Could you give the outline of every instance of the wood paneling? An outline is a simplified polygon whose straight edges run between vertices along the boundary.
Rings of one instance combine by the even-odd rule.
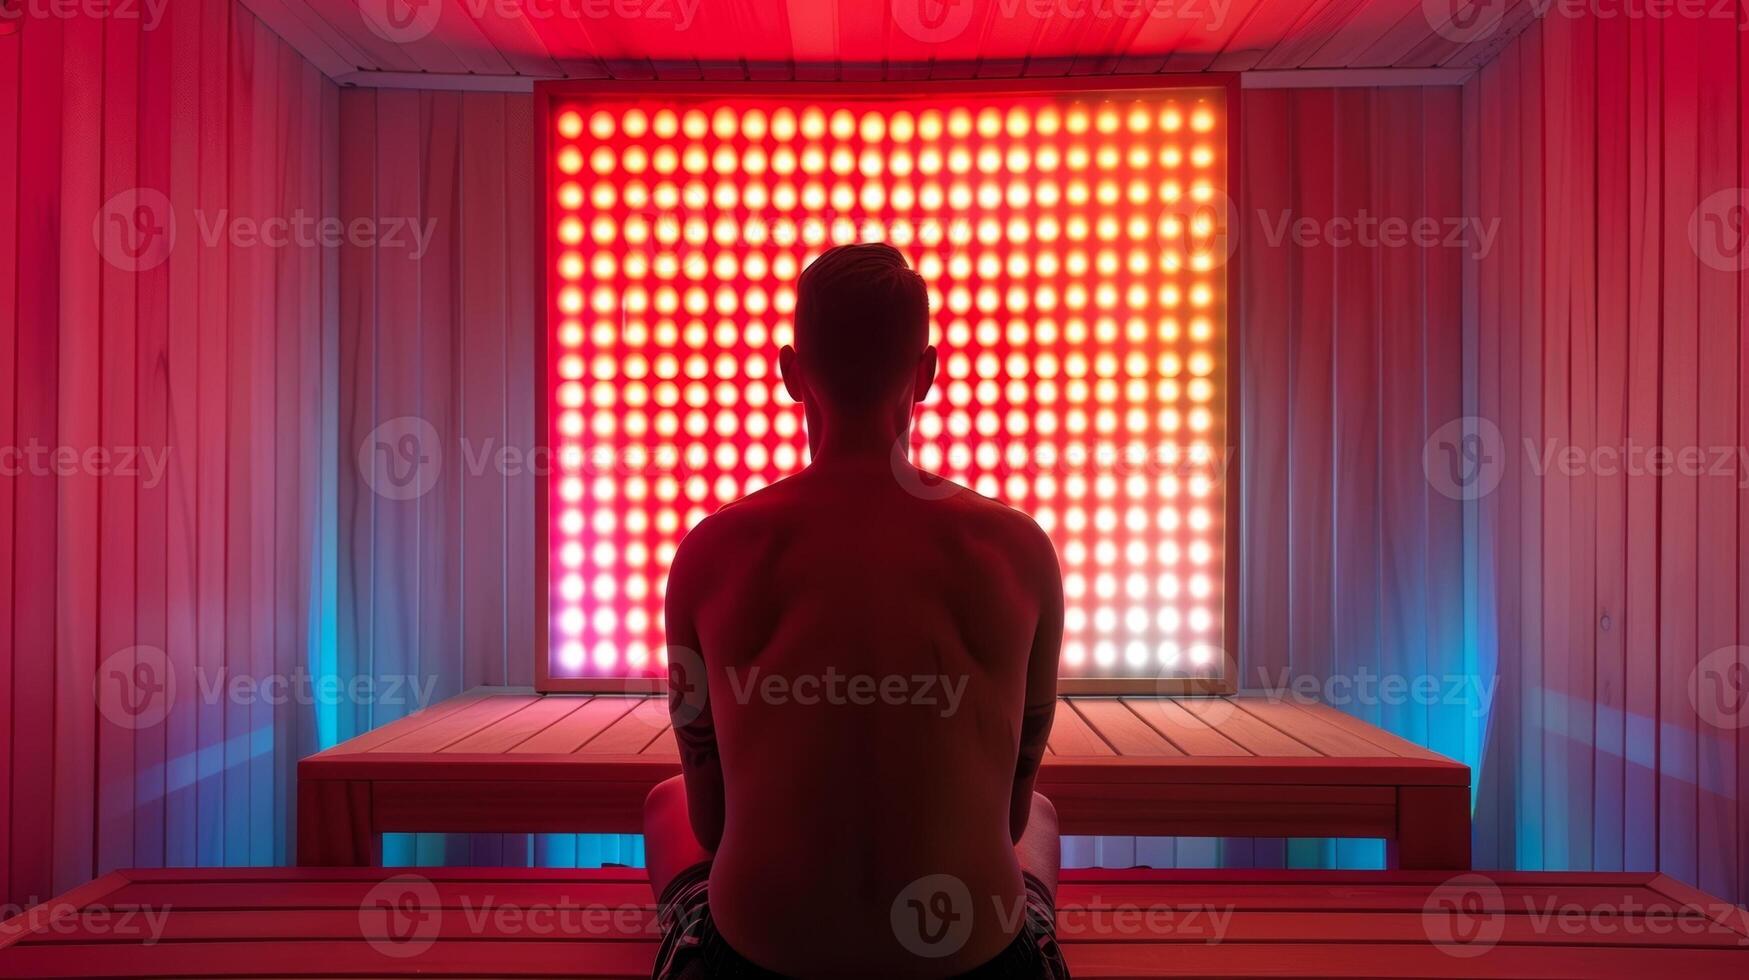
[[[1482,711],[1471,691],[1445,695],[1467,673],[1461,620],[1464,543],[1460,503],[1435,491],[1423,473],[1423,449],[1437,430],[1461,416],[1462,270],[1487,229],[1463,224],[1460,177],[1462,100],[1456,89],[1247,91],[1242,109],[1244,144],[1239,280],[1241,324],[1241,689],[1296,690],[1459,759],[1473,763]],[[1377,848],[1349,843],[1295,845],[1291,861],[1371,862]],[[1279,842],[1228,842],[1229,860],[1277,865],[1284,860]],[[1436,233],[1423,245],[1385,234],[1388,222],[1430,222]],[[1385,693],[1384,680],[1394,684],[1437,683],[1443,689],[1434,699]]]
[[[1244,574],[1242,686],[1255,689],[1309,683],[1345,710],[1470,760],[1481,715],[1473,701],[1426,704],[1350,693],[1384,672],[1402,680],[1457,677],[1466,669],[1460,628],[1462,527],[1457,503],[1432,491],[1422,475],[1422,447],[1433,430],[1463,414],[1457,360],[1462,341],[1459,283],[1469,238],[1447,244],[1448,221],[1460,218],[1460,91],[1452,88],[1247,92],[1241,116],[1246,150],[1241,262]],[[439,697],[471,684],[528,684],[531,653],[532,486],[525,474],[477,468],[483,446],[529,446],[534,392],[528,248],[528,99],[516,95],[350,90],[342,93],[343,219],[404,213],[379,203],[391,180],[431,226],[433,247],[416,263],[382,249],[346,251],[342,261],[342,447],[360,446],[380,424],[411,413],[428,421],[444,440],[444,462],[431,491],[412,501],[385,500],[362,480],[349,447],[341,459],[341,659],[370,663],[373,647],[410,642]],[[1440,242],[1427,248],[1376,245],[1347,237],[1382,217],[1438,222]],[[1280,864],[1280,842],[1230,841],[1179,858]],[[1067,851],[1075,863],[1133,860],[1132,844],[1072,840]],[[1382,859],[1376,845],[1345,843],[1307,851],[1306,861]],[[467,580],[458,602],[436,569],[458,567]],[[417,380],[406,377],[417,363],[448,365]],[[431,194],[432,187],[454,188],[459,204]],[[462,146],[460,158],[417,148]]]
[[[1504,479],[1478,506],[1479,545],[1496,589],[1477,634],[1495,644],[1503,685],[1480,778],[1487,819],[1478,818],[1478,861],[1527,868],[1660,870],[1738,902],[1749,892],[1743,844],[1749,825],[1739,794],[1749,767],[1740,683],[1727,669],[1743,639],[1744,383],[1743,156],[1742,42],[1735,17],[1705,16],[1618,18],[1550,17],[1533,26],[1468,86],[1477,110],[1479,211],[1503,217],[1500,247],[1483,258],[1476,273],[1476,413],[1498,425],[1504,437]]]
[[[444,85],[476,85],[489,76],[701,80],[755,79],[876,80],[1339,68],[1473,66],[1485,62],[1541,8],[1528,0],[1482,4],[1480,19],[1453,29],[1451,14],[1469,4],[1394,0],[1341,0],[1309,6],[1302,0],[1146,0],[1136,3],[1048,3],[984,0],[939,4],[932,0],[625,0],[612,6],[563,0],[528,4],[455,0],[370,7],[354,0],[241,0],[331,77],[369,83],[370,72],[422,72],[451,76]]]
[[[529,684],[533,674],[533,528],[535,468],[533,299],[530,100],[526,96],[485,93],[347,90],[340,95],[341,219],[409,229],[395,241],[340,250],[339,373],[339,675],[401,676],[439,700],[478,684]],[[470,841],[432,837],[390,843],[391,858],[492,863],[526,860],[530,844],[521,838]],[[400,464],[400,435],[416,430],[420,452],[432,452],[423,481],[403,491],[379,480],[389,473],[359,467],[379,452]],[[365,705],[348,718],[339,738],[394,720],[417,704]]]
[[[0,442],[10,453],[1,486],[0,701],[8,718],[0,749],[7,804],[0,812],[0,894],[12,903],[47,896],[120,866],[270,862],[286,856],[291,761],[315,744],[295,707],[224,695],[226,677],[292,675],[320,627],[305,599],[323,573],[315,559],[317,479],[296,477],[317,454],[325,292],[332,287],[312,249],[247,242],[247,231],[268,219],[331,214],[321,177],[335,137],[335,86],[251,16],[225,0],[191,0],[166,7],[161,24],[130,17],[27,17],[20,32],[0,38],[0,253]],[[134,680],[145,714],[129,715],[110,693]],[[163,260],[136,264],[129,246],[167,242]],[[84,459],[62,475],[55,450]],[[153,694],[169,671],[175,695]]]
[[[309,673],[388,680],[436,698],[479,684],[527,684],[532,666],[533,512],[533,365],[529,99],[519,95],[339,90],[232,3],[172,4],[163,26],[41,17],[0,42],[0,382],[0,445],[142,447],[166,451],[162,480],[23,472],[0,481],[0,704],[0,776],[7,784],[0,890],[15,902],[122,864],[261,862],[285,857],[291,760],[415,708],[417,695],[286,706],[209,696],[226,677]],[[1549,449],[1742,447],[1745,276],[1689,236],[1734,227],[1714,194],[1749,182],[1742,142],[1744,50],[1732,22],[1557,17],[1516,39],[1464,89],[1246,92],[1240,266],[1244,686],[1307,680],[1341,709],[1478,767],[1477,857],[1481,864],[1665,871],[1741,901],[1749,871],[1740,789],[1749,766],[1743,731],[1701,718],[1687,691],[1697,666],[1744,640],[1743,473],[1659,476],[1640,468],[1543,476],[1533,464]],[[1450,63],[1425,42],[1369,5],[1329,4],[1305,20],[1333,38],[1321,46],[1269,29],[1264,1],[1234,4],[1234,39],[1204,50],[1185,33],[1151,71],[1290,63]],[[92,244],[92,221],[114,194],[135,186],[161,189],[180,223],[169,261],[137,274],[111,265]],[[1420,472],[1429,439],[1467,413],[1497,424],[1506,458],[1497,490],[1467,503],[1438,493]],[[1368,859],[1349,844],[1074,842],[1071,860],[1204,860],[1260,865]],[[134,645],[164,650],[181,688],[164,723],[135,729],[108,722],[89,693]],[[431,491],[408,501],[374,491],[358,463],[381,426],[407,415],[430,423],[445,453]],[[297,214],[338,217],[402,239],[328,249],[243,247],[207,235],[217,221]],[[407,51],[307,22],[350,65],[497,69],[488,50]],[[577,840],[422,840],[404,860],[576,860]],[[642,74],[637,40],[539,34],[547,56],[603,75]],[[1364,677],[1495,679],[1499,689],[1420,700],[1365,698],[1349,686]],[[1336,239],[1364,216],[1436,219],[1441,244],[1398,248]],[[846,41],[825,17],[792,40],[837,58]],[[716,78],[791,71],[705,58],[689,69]],[[1074,51],[1082,70],[1111,72],[1113,36]],[[1037,67],[994,54],[955,73],[1017,74]],[[1453,242],[1445,220],[1476,222]],[[1167,44],[1154,27],[1127,42]],[[1190,708],[1169,724],[1198,730]]]

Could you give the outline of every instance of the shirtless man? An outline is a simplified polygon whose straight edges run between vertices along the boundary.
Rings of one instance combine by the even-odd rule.
[[[645,806],[647,859],[667,931],[656,977],[1064,977],[1050,909],[1060,857],[1055,811],[1032,788],[1051,724],[1063,614],[1060,568],[1048,537],[1022,513],[913,468],[906,459],[912,408],[928,394],[936,369],[924,282],[890,245],[862,244],[828,250],[799,277],[795,346],[779,354],[784,386],[804,407],[812,460],[803,471],[723,508],[685,536],[672,565],[666,596],[671,697],[684,774],[655,788]]]

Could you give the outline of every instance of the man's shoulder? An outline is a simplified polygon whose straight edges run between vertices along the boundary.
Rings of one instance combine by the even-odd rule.
[[[703,518],[682,537],[680,551],[706,552],[740,543],[750,534],[757,534],[770,527],[782,511],[789,489],[782,480],[727,503]]]
[[[1054,546],[1048,535],[1031,515],[1010,505],[967,488],[945,499],[958,510],[955,519],[981,539],[994,542],[1020,560],[1032,565],[1056,567],[1057,559]]]

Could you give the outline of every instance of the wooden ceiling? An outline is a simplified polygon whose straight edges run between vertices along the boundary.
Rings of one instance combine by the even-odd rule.
[[[1469,69],[1485,63],[1536,14],[1534,0],[240,0],[328,75],[351,84],[428,84],[434,87],[517,88],[539,78],[861,80],[1215,72],[1284,72],[1337,69]]]

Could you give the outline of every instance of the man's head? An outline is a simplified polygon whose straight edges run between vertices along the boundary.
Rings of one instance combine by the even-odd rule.
[[[784,381],[791,396],[808,406],[811,418],[816,410],[840,418],[878,417],[903,412],[907,419],[911,404],[927,395],[935,368],[934,348],[928,345],[928,298],[924,283],[898,250],[882,242],[831,247],[803,271],[799,281],[795,320],[795,345],[779,353]]]

